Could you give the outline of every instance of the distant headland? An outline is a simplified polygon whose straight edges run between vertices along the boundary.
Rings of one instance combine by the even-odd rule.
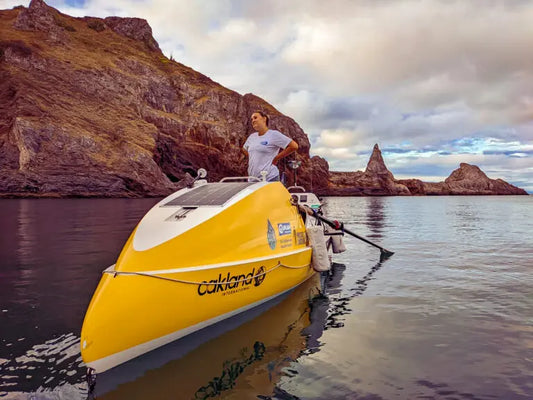
[[[500,179],[490,179],[479,167],[465,163],[461,163],[459,168],[453,171],[450,176],[442,182],[430,183],[415,179],[406,179],[396,180],[385,164],[380,149],[376,143],[366,168],[364,172],[329,172],[331,184],[326,192],[330,195],[359,196],[408,195],[527,195],[527,192]]]
[[[28,8],[22,6],[0,11],[0,182],[0,197],[139,197],[167,195],[189,181],[199,167],[207,168],[211,182],[226,176],[241,176],[247,174],[240,148],[252,130],[249,117],[254,110],[263,110],[271,116],[271,128],[280,130],[300,144],[296,159],[302,163],[298,173],[298,183],[323,195],[371,196],[395,195],[528,194],[499,179],[489,179],[478,167],[463,164],[442,183],[427,183],[414,179],[396,180],[385,165],[377,144],[364,172],[330,172],[328,162],[319,156],[311,157],[309,138],[296,122],[253,94],[242,95],[226,88],[200,73],[165,56],[161,51],[146,20],[135,18],[76,18],[61,13],[41,0],[32,0]],[[293,175],[287,167],[288,184],[292,184]]]

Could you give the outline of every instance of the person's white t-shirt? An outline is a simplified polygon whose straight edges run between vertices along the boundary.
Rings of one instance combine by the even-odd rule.
[[[249,153],[248,175],[261,178],[261,171],[267,171],[267,181],[279,180],[279,169],[271,163],[281,149],[285,149],[292,140],[277,130],[269,130],[260,136],[257,132],[252,133],[247,139],[243,147]]]

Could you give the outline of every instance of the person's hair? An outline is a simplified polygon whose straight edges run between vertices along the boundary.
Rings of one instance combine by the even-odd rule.
[[[268,128],[269,122],[269,116],[265,113],[263,111],[257,110],[252,113],[256,113],[260,114],[263,118],[266,118],[266,125]]]

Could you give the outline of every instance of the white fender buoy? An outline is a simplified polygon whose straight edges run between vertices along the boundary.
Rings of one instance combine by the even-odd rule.
[[[319,272],[326,271],[330,270],[330,264],[327,252],[326,241],[324,235],[324,228],[321,226],[312,226],[307,228],[307,234],[309,241],[309,245],[312,249],[312,255],[311,264],[314,269]]]
[[[333,253],[337,254],[346,251],[346,248],[343,241],[343,233],[341,230],[337,230],[327,225],[325,225],[325,227],[326,233],[330,234],[329,238],[330,238]]]

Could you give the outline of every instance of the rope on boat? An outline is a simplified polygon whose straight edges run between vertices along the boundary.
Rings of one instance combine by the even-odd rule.
[[[229,282],[221,282],[201,281],[203,282],[192,281],[170,278],[155,274],[139,272],[117,271],[110,271],[106,270],[102,272],[105,274],[110,274],[114,276],[121,275],[134,275],[153,278],[174,282],[179,283],[189,284],[196,285],[215,285],[213,286],[222,285],[227,285]],[[250,277],[244,279],[233,281],[235,280],[230,281],[233,283],[238,283],[251,280],[258,277],[263,276],[271,272],[280,267],[291,269],[301,269],[306,268],[310,266],[310,263],[302,266],[290,266],[277,262],[279,263],[270,269]]]

